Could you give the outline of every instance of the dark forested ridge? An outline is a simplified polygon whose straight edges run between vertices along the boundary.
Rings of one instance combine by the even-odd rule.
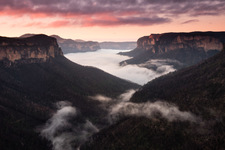
[[[169,122],[162,118],[154,119],[155,120],[142,117],[133,117],[122,120],[118,123],[107,128],[94,135],[90,141],[86,142],[81,148],[81,150],[117,150],[147,150],[158,150],[173,149],[177,150],[204,149],[224,149],[224,136],[219,136],[213,133],[215,129],[211,129],[210,133],[207,129],[202,129],[200,128],[206,128],[195,124],[191,124],[187,122],[179,122],[181,121]],[[214,127],[218,130],[215,132],[223,132],[224,128],[221,128],[221,124]]]
[[[99,102],[88,99],[88,96],[92,96],[97,94],[101,94],[112,97],[115,97],[131,88],[138,88],[139,85],[123,80],[102,71],[96,68],[81,66],[70,61],[63,56],[59,55],[53,57],[48,55],[43,55],[43,58],[48,57],[48,60],[40,62],[36,61],[32,63],[26,63],[26,60],[30,59],[30,54],[25,57],[14,58],[17,60],[23,59],[23,63],[18,63],[14,64],[13,60],[9,59],[3,55],[4,62],[7,58],[11,65],[7,66],[1,65],[0,70],[0,123],[1,121],[0,130],[0,149],[5,150],[16,150],[14,149],[23,150],[27,149],[38,150],[51,149],[51,144],[39,136],[38,127],[44,124],[49,117],[56,111],[55,102],[62,101],[68,101],[79,110],[82,115],[89,118],[90,121],[95,122],[99,122],[98,117],[100,118],[104,116],[104,110],[99,107]],[[35,59],[38,59],[39,54],[42,53],[42,48],[46,49],[44,45],[39,48],[34,48],[35,54]],[[3,53],[4,49],[11,51],[16,51],[15,47],[9,49],[4,46],[0,48]],[[29,54],[29,48],[22,50]],[[26,44],[22,43],[23,47],[26,47]],[[57,50],[61,50],[56,46]],[[40,46],[43,43],[39,42]]]
[[[171,122],[164,119],[160,113],[151,118],[139,117],[128,117],[114,125],[101,131],[92,137],[92,139],[80,148],[86,150],[90,149],[99,150],[108,149],[113,150],[117,149],[138,150],[150,149],[154,150],[163,149],[180,149],[184,150],[193,149],[215,149],[220,150],[225,149],[224,138],[225,140],[225,74],[225,50],[223,49],[220,53],[198,65],[193,66],[158,78],[145,85],[136,92],[130,100],[136,103],[144,103],[148,101],[153,102],[160,100],[161,101],[177,105],[181,111],[190,112],[194,113],[199,119],[195,122],[183,121],[177,120]]]
[[[225,101],[224,102],[225,94],[225,52],[223,49],[220,53],[213,57],[208,59],[200,64],[183,69],[179,71],[161,77],[150,82],[145,85],[137,92],[132,96],[131,100],[135,102],[154,101],[158,99],[167,100],[165,101],[173,102],[179,105],[182,109],[187,110],[191,110],[197,113],[209,111],[214,111],[218,113],[221,112],[223,115],[224,111]]]

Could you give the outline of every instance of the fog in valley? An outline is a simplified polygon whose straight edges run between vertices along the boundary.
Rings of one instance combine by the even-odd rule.
[[[180,111],[176,105],[158,100],[159,101],[153,102],[134,103],[130,101],[130,99],[137,89],[131,89],[115,98],[113,98],[98,94],[86,97],[90,100],[94,101],[98,101],[101,108],[107,112],[104,118],[98,118],[107,121],[104,125],[96,124],[93,122],[89,121],[89,119],[81,114],[77,114],[77,108],[70,103],[64,101],[56,103],[58,109],[43,127],[41,131],[41,135],[45,138],[52,142],[53,148],[55,150],[65,149],[69,150],[75,148],[77,149],[95,133],[96,133],[100,130],[117,122],[121,119],[127,116],[131,116],[146,117],[150,119],[160,116],[166,119],[170,122],[178,120],[181,121],[188,121],[191,123],[195,123],[200,120],[195,114],[185,111]],[[130,58],[126,56],[122,56],[117,54],[121,50],[99,50],[95,52],[75,53],[66,54],[65,56],[72,61],[79,64],[86,66],[91,66],[99,68],[107,72],[116,76],[142,85],[155,78],[168,73],[176,70],[171,66],[167,65],[163,60],[151,60],[146,63],[156,66],[155,70],[148,69],[137,65],[132,65],[120,66],[119,63],[125,60]],[[78,121],[76,118],[80,116],[83,121]]]
[[[104,70],[104,71],[116,76],[133,82],[142,85],[155,78],[173,71],[175,71],[175,69],[171,66],[166,64],[161,60],[156,60],[150,61],[147,63],[152,63],[153,66],[154,64],[157,68],[156,70],[152,70],[136,65],[131,65],[121,66],[118,64],[122,61],[129,59],[131,57],[119,55],[116,53],[128,51],[126,50],[116,50],[102,49],[94,52],[77,53],[73,53],[67,54],[64,56],[76,63],[86,66],[91,66]],[[145,65],[140,65],[143,66]]]

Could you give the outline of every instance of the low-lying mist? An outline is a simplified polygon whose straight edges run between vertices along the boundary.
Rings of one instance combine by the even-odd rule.
[[[171,122],[171,121],[175,121],[179,120],[180,121],[184,121],[197,122],[197,120],[199,120],[195,115],[190,112],[182,111],[180,111],[178,107],[172,104],[165,102],[159,101],[158,101],[151,103],[152,102],[138,103],[138,104],[130,102],[122,102],[115,105],[111,107],[111,109],[109,113],[109,116],[110,122],[115,122],[122,118],[122,117],[129,116],[136,116],[141,117],[154,118],[160,115],[162,117],[166,119]]]
[[[116,122],[122,118],[128,116],[146,117],[151,119],[159,116],[164,118],[168,120],[169,122],[174,121],[187,121],[195,123],[196,122],[200,121],[200,118],[194,115],[193,113],[185,111],[180,111],[178,107],[174,104],[166,102],[161,101],[159,100],[155,102],[151,102],[135,103],[129,101],[132,96],[135,92],[136,91],[132,89],[120,95],[117,99],[113,99],[102,95],[99,95],[91,97],[93,100],[97,100],[101,102],[103,102],[102,105],[105,109],[106,107],[108,111],[108,119],[111,124]],[[102,99],[107,99],[107,101],[102,101]]]
[[[41,136],[47,139],[52,142],[53,150],[70,150],[75,149],[79,150],[80,145],[82,145],[90,137],[101,129],[115,123],[121,119],[127,116],[146,117],[150,119],[154,119],[158,117],[164,118],[170,122],[175,121],[187,121],[191,123],[198,123],[201,119],[192,113],[185,111],[181,111],[176,105],[166,102],[161,101],[140,103],[134,103],[129,101],[132,96],[135,92],[135,90],[131,89],[120,95],[116,99],[108,97],[98,94],[97,95],[88,97],[91,100],[99,101],[101,107],[107,111],[106,118],[98,118],[108,122],[104,126],[96,124],[94,125],[89,119],[84,117],[75,106],[68,102],[63,101],[56,103],[57,109],[56,113],[50,118],[44,126],[41,131]]]
[[[52,116],[41,130],[41,136],[47,139],[52,142],[53,150],[70,150],[79,149],[80,145],[86,141],[92,134],[98,132],[98,128],[95,126],[88,120],[87,119],[83,120],[77,119],[79,116],[79,112],[78,114],[77,109],[68,102],[64,101],[63,101],[56,103],[58,109],[56,113]]]
[[[173,71],[175,71],[175,70],[172,66],[165,63],[164,61],[160,60],[149,61],[147,65],[151,65],[150,63],[155,66],[155,69],[148,69],[144,67],[145,65],[143,64],[139,66],[137,65],[132,65],[120,66],[119,63],[130,58],[131,57],[119,55],[117,53],[122,51],[120,50],[103,50],[103,49],[95,52],[75,53],[66,54],[65,56],[72,61],[79,64],[87,66],[91,66],[96,67],[116,76],[142,85],[146,83],[155,78]]]

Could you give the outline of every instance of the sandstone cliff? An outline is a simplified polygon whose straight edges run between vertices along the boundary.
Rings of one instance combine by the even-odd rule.
[[[137,46],[134,50],[127,53],[121,53],[119,54],[127,55],[133,57],[132,59],[121,62],[121,64],[138,64],[147,62],[150,59],[174,59],[178,61],[184,65],[178,67],[178,68],[192,65],[197,63],[213,55],[222,50],[223,46],[223,43],[225,43],[225,32],[194,32],[190,33],[174,33],[154,34],[147,36],[141,37],[137,42]]]
[[[2,65],[9,66],[13,64],[26,63],[30,63],[45,62],[52,58],[56,57],[63,54],[60,47],[59,47],[55,38],[49,37],[45,35],[36,35],[31,37],[25,38],[14,38],[0,37],[0,61]]]
[[[158,53],[158,54],[167,52],[179,49],[195,49],[200,51],[202,50],[206,52],[210,51],[211,50],[216,50],[221,51],[223,47],[223,43],[222,42],[219,38],[205,34],[206,35],[200,35],[197,33],[186,34],[182,33],[178,34],[169,33],[167,34],[153,34],[149,36],[140,38],[137,42],[137,48],[139,49],[143,49],[149,51],[153,53]]]

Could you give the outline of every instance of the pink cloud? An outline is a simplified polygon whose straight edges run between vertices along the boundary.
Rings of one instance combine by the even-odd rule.
[[[28,11],[25,9],[14,10],[10,9],[4,9],[0,11],[0,16],[9,16],[16,17],[20,17],[27,13]]]
[[[29,17],[32,19],[43,18],[47,18],[52,16],[52,14],[43,13],[39,12],[41,13],[29,13]]]
[[[25,27],[46,27],[44,26],[46,25],[41,22],[30,22],[32,23],[28,23],[23,26]]]
[[[65,20],[61,20],[59,21],[55,21],[48,24],[47,27],[53,28],[57,28],[70,26],[73,24],[69,21]]]
[[[121,1],[117,0],[116,1],[100,0],[80,0],[20,0],[20,2],[13,0],[0,0],[0,16],[9,16],[18,18],[22,16],[26,16],[30,17],[33,21],[40,21],[37,19],[47,18],[51,18],[59,20],[51,23],[47,23],[43,21],[42,23],[31,23],[27,25],[32,26],[42,26],[44,23],[46,27],[51,28],[49,27],[58,28],[64,26],[111,26],[130,25],[149,26],[157,24],[162,24],[170,22],[177,18],[178,15],[185,15],[191,17],[190,20],[196,20],[198,16],[212,15],[216,16],[225,14],[225,2],[222,0],[215,0],[211,2],[208,0],[192,0],[188,1],[186,0],[182,1],[168,0],[142,0],[144,1],[134,0],[130,1],[126,0]]]

